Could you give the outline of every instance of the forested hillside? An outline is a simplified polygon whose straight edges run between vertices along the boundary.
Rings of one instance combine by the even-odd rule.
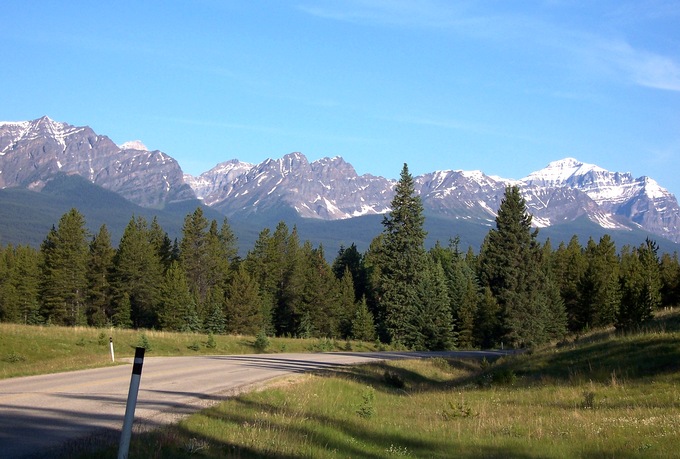
[[[242,334],[263,334],[283,336],[376,339],[409,349],[437,349],[504,346],[527,347],[562,338],[567,333],[613,324],[622,329],[636,328],[650,319],[656,309],[680,303],[680,266],[677,255],[659,254],[657,246],[651,239],[618,251],[609,236],[583,243],[576,238],[555,248],[538,240],[526,204],[516,187],[507,188],[496,217],[496,227],[488,233],[479,253],[461,251],[456,240],[444,241],[426,251],[423,206],[405,164],[389,212],[383,219],[383,230],[362,254],[354,244],[342,248],[330,264],[322,248],[300,240],[297,230],[281,222],[274,229],[264,228],[247,254],[239,258],[236,238],[226,219],[208,221],[200,207],[185,217],[181,239],[172,241],[157,221],[132,217],[115,249],[106,225],[89,235],[83,215],[73,208],[48,232],[39,250],[24,245],[0,247],[0,321],[33,324],[83,325]]]

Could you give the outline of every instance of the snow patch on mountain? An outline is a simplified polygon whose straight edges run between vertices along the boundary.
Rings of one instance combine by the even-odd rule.
[[[120,150],[132,150],[145,151],[149,151],[149,149],[139,140],[132,140],[119,145]]]

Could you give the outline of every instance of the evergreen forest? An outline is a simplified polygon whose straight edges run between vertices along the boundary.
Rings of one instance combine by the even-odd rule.
[[[398,349],[428,350],[505,347],[526,348],[561,339],[567,334],[610,325],[625,331],[643,327],[658,309],[680,304],[680,267],[677,254],[660,253],[655,241],[647,239],[638,246],[626,246],[618,250],[609,235],[582,243],[576,236],[554,248],[549,240],[540,244],[518,187],[508,187],[497,213],[495,228],[491,228],[477,254],[471,247],[463,252],[455,238],[426,250],[423,205],[415,192],[413,178],[404,164],[389,213],[383,217],[382,230],[363,254],[353,245],[342,247],[330,264],[322,246],[299,240],[296,228],[283,223],[262,230],[246,256],[238,257],[237,241],[227,221],[208,221],[200,207],[184,219],[181,240],[171,240],[154,218],[150,223],[141,217],[132,217],[116,247],[104,224],[96,234],[89,234],[83,216],[74,208],[64,215],[45,237],[39,249],[24,245],[0,247],[0,321],[29,324],[81,325],[231,334],[350,339],[388,343]]]

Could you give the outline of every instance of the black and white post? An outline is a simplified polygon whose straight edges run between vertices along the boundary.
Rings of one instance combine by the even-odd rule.
[[[111,336],[110,338],[110,353],[112,362],[115,362],[115,358],[114,351],[113,340]]]
[[[118,459],[127,459],[128,456],[132,427],[141,377],[145,348],[141,347],[136,348],[133,367],[124,420],[119,446]]]

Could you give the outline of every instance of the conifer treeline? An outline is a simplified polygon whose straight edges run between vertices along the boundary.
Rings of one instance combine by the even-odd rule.
[[[562,338],[566,333],[613,324],[623,330],[638,327],[650,319],[655,309],[680,304],[680,267],[677,254],[659,256],[656,244],[648,239],[638,247],[624,247],[619,254],[609,235],[581,246],[577,237],[553,250],[549,241],[539,244],[523,199],[516,187],[509,187],[499,208],[495,228],[490,230],[477,256],[471,248],[461,253],[457,240],[425,250],[424,211],[408,169],[404,164],[390,213],[383,219],[383,231],[363,254],[353,245],[341,249],[330,265],[322,248],[300,241],[296,230],[280,222],[273,231],[265,228],[243,260],[237,256],[237,241],[226,219],[220,224],[206,220],[200,207],[185,218],[181,240],[172,242],[155,219],[151,223],[133,216],[115,250],[105,225],[94,235],[88,234],[83,216],[75,209],[65,214],[47,235],[39,250],[26,246],[0,247],[0,321],[32,324],[109,326],[254,335],[263,331],[269,335],[369,340],[379,340],[412,349],[439,349],[505,346],[527,347]]]

